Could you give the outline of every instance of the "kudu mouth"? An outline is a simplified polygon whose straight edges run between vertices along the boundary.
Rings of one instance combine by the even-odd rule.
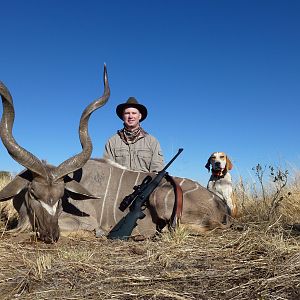
[[[40,240],[48,244],[52,244],[57,242],[59,240],[60,234],[59,227],[56,228],[58,229],[54,231],[42,230],[36,230],[36,237]]]
[[[91,114],[96,110],[104,105],[108,101],[110,94],[106,65],[104,65],[103,79],[104,83],[104,90],[103,95],[95,100],[86,107],[81,116],[79,126],[79,137],[82,148],[81,152],[66,160],[57,167],[50,167],[27,150],[18,144],[14,138],[12,132],[14,122],[15,114],[14,106],[12,97],[7,87],[0,81],[0,94],[2,99],[3,111],[0,129],[0,136],[3,143],[11,157],[20,164],[32,172],[33,178],[40,178],[49,186],[60,181],[68,174],[80,169],[89,159],[91,155],[93,147],[88,131],[88,124]],[[43,230],[37,228],[37,232],[39,232],[39,238],[47,242],[54,242],[58,240],[59,236],[59,228],[57,220],[54,222],[48,223],[39,218],[40,226]],[[61,200],[59,199],[54,199],[54,202]],[[56,216],[51,216],[54,218],[59,218]],[[27,195],[30,201],[30,195]]]

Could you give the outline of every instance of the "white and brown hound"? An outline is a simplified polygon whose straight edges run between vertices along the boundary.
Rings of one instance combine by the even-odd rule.
[[[225,200],[231,211],[231,216],[234,217],[237,215],[237,205],[235,199],[232,194],[232,181],[230,173],[228,171],[232,169],[233,165],[227,155],[223,152],[213,152],[209,158],[205,166],[210,172],[210,165],[212,173],[208,183],[207,188],[209,190]]]

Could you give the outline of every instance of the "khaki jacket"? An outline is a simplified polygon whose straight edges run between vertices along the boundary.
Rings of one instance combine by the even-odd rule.
[[[104,154],[104,158],[110,159],[123,166],[131,170],[137,171],[150,172],[157,172],[162,170],[164,166],[164,160],[162,151],[158,140],[154,137],[148,134],[144,137],[138,140],[132,144],[126,144],[117,133],[108,140],[105,146]]]

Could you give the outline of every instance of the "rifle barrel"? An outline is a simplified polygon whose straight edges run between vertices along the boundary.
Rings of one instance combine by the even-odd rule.
[[[169,162],[163,169],[161,172],[166,170],[173,162],[180,154],[183,150],[183,148],[179,148],[177,153]]]

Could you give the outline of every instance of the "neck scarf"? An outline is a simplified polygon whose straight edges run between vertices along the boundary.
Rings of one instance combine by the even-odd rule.
[[[124,127],[123,129],[119,130],[118,129],[118,133],[121,139],[127,144],[132,144],[136,142],[138,140],[146,136],[144,135],[147,135],[147,132],[146,132],[140,127],[137,129],[133,131],[131,131],[127,129]]]

